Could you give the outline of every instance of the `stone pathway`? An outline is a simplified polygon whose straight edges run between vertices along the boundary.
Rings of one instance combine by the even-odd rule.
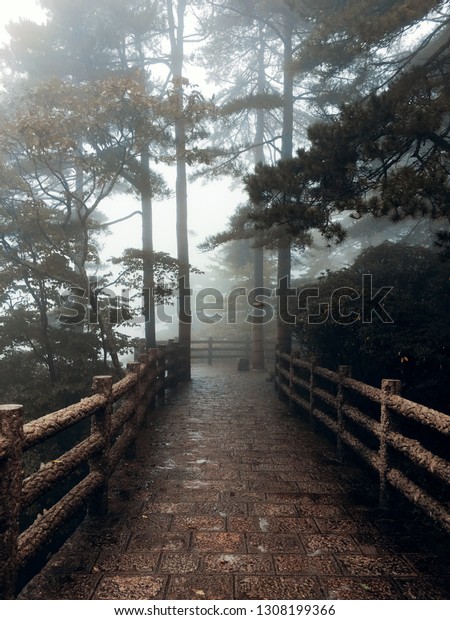
[[[120,464],[111,484],[111,514],[105,521],[85,523],[22,592],[21,599],[168,599],[203,600],[226,599],[448,599],[450,592],[449,539],[434,531],[416,513],[392,512],[380,512],[376,505],[376,487],[366,473],[348,462],[343,466],[338,463],[333,443],[315,432],[298,414],[290,415],[284,404],[279,403],[265,373],[239,373],[233,368],[194,366],[193,382],[168,395],[168,401],[151,414],[149,425],[138,441],[138,459]]]

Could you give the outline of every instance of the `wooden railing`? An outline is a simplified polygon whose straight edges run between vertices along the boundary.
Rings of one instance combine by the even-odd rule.
[[[134,441],[147,413],[158,397],[163,397],[166,387],[176,385],[179,376],[184,376],[178,346],[172,343],[165,347],[150,350],[139,357],[139,361],[128,364],[126,377],[113,384],[112,376],[98,376],[93,378],[93,395],[75,404],[23,425],[22,405],[0,405],[0,599],[10,599],[15,596],[18,575],[79,509],[87,508],[90,515],[99,517],[108,511],[108,481],[118,463],[125,454],[132,458]],[[56,459],[41,465],[40,469],[23,478],[23,460],[26,452],[81,421],[91,418],[90,435]],[[66,494],[50,508],[42,512],[28,528],[21,532],[19,524],[21,515],[31,504],[62,483],[81,466],[87,466],[87,474],[73,485]]]
[[[338,373],[318,366],[314,359],[307,360],[291,355],[276,353],[275,382],[280,395],[286,397],[292,406],[298,406],[309,414],[312,419],[317,419],[336,435],[338,453],[342,459],[343,443],[353,450],[374,470],[378,473],[380,501],[385,503],[390,485],[415,505],[421,509],[445,530],[450,533],[450,416],[400,397],[400,381],[386,379],[382,381],[381,390],[351,378],[350,366],[339,366]]]
[[[192,360],[206,360],[210,366],[214,360],[220,360],[242,358],[249,358],[251,354],[251,342],[248,338],[240,340],[216,340],[211,337],[203,340],[192,340],[191,345],[191,356]]]

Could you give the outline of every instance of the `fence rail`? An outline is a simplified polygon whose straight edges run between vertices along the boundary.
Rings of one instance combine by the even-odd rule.
[[[192,340],[191,345],[191,360],[201,360],[206,361],[210,366],[215,361],[230,359],[245,358],[250,359],[252,356],[252,342],[249,336],[240,340],[216,339],[211,337],[207,339]],[[264,343],[265,356],[266,360],[272,365],[275,346],[274,342],[269,340]]]
[[[0,405],[0,599],[12,599],[16,594],[18,574],[52,538],[61,527],[80,509],[86,507],[91,516],[104,515],[108,510],[108,481],[119,461],[125,456],[133,457],[133,443],[150,407],[158,396],[163,396],[166,388],[174,385],[187,373],[184,367],[186,357],[176,343],[140,354],[138,361],[128,364],[126,377],[113,384],[112,376],[98,376],[93,379],[93,395],[75,404],[23,425],[23,406],[14,404]],[[23,458],[27,451],[85,419],[91,419],[90,435],[77,443],[60,457],[42,465],[39,470],[23,478]],[[22,512],[49,491],[55,488],[82,465],[88,465],[88,472],[79,482],[75,483],[63,497],[47,510],[43,511],[28,528],[21,532],[19,523]]]
[[[379,475],[379,493],[382,504],[386,501],[389,488],[393,487],[415,505],[421,509],[450,534],[450,416],[400,397],[400,381],[384,379],[379,389],[352,379],[350,366],[340,366],[338,372],[317,366],[315,359],[307,360],[283,353],[276,353],[275,383],[281,397],[287,398],[292,406],[297,405],[308,413],[312,419],[317,419],[336,435],[337,447],[341,458],[344,443],[357,454]]]
[[[213,364],[213,360],[233,359],[241,357],[249,358],[251,354],[251,342],[249,339],[237,340],[215,340],[211,337],[203,340],[192,340],[191,345],[191,358],[194,360],[206,360],[210,366]]]

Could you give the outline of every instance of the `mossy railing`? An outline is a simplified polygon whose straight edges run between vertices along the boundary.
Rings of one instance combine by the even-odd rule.
[[[379,389],[351,378],[351,367],[340,365],[337,373],[319,366],[314,359],[306,360],[292,355],[276,353],[275,382],[280,395],[288,399],[291,406],[298,406],[313,419],[319,421],[336,436],[337,448],[341,458],[345,444],[378,473],[380,502],[385,504],[390,487],[394,488],[415,505],[421,509],[450,534],[450,416],[401,397],[399,380],[384,379]]]
[[[93,380],[93,394],[77,403],[24,424],[22,406],[14,404],[0,405],[0,599],[13,599],[16,593],[18,575],[71,518],[80,509],[86,508],[91,516],[101,516],[108,512],[108,482],[117,465],[124,455],[132,457],[134,441],[156,399],[163,397],[167,387],[174,387],[186,373],[184,367],[187,358],[176,343],[170,342],[167,346],[153,349],[139,356],[139,360],[128,365],[126,376],[114,384],[111,376],[96,376]],[[90,419],[90,432],[87,438],[81,440],[56,459],[41,464],[40,468],[25,478],[23,472],[23,463],[26,452],[85,419]],[[29,527],[20,532],[20,518],[24,511],[40,498],[66,481],[70,475],[82,466],[86,467],[86,476],[75,482],[59,501],[40,513]]]

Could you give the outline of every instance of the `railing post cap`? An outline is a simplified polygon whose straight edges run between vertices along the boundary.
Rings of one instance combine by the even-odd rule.
[[[11,433],[21,432],[23,421],[23,405],[19,404],[2,404],[0,407],[0,419],[1,431],[7,435]]]
[[[107,386],[107,387],[113,384],[113,379],[111,375],[98,375],[93,377],[92,389],[96,389],[100,386]]]
[[[5,412],[16,412],[23,409],[23,405],[19,404],[0,404],[0,413]]]
[[[127,365],[127,370],[130,372],[139,372],[140,366],[140,362],[129,362]]]
[[[401,391],[401,382],[400,380],[388,379],[382,379],[381,384],[381,390],[385,393],[399,395]]]

